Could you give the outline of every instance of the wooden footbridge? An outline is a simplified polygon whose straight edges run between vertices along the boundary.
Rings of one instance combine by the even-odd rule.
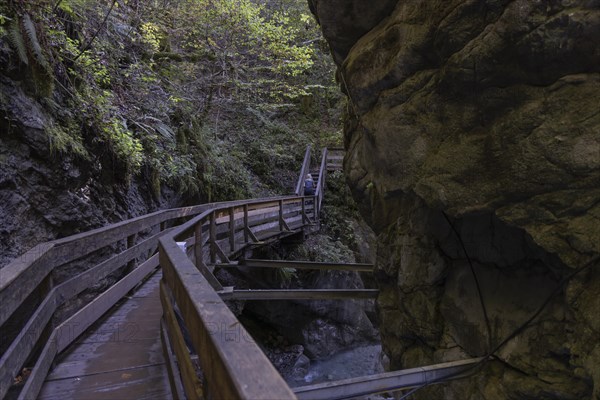
[[[38,245],[0,270],[0,399],[201,399],[333,399],[414,387],[461,376],[480,360],[476,359],[290,389],[223,300],[324,299],[376,298],[375,289],[279,290],[239,290],[234,287],[224,287],[214,275],[215,269],[245,267],[332,269],[371,272],[373,265],[288,262],[250,259],[252,248],[293,236],[302,237],[318,230],[327,170],[341,168],[341,151],[323,150],[318,172],[312,172],[317,184],[314,196],[303,196],[303,179],[310,170],[311,153],[308,147],[294,194],[290,196],[217,203],[160,211],[91,231]]]

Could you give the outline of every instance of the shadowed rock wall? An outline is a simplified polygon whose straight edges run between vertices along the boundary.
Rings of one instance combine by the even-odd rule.
[[[600,121],[600,1],[487,1],[445,0],[379,1],[365,11],[360,0],[311,0],[311,7],[319,19],[339,66],[338,79],[349,100],[344,132],[347,154],[344,164],[346,176],[364,215],[379,236],[377,263],[382,291],[379,301],[384,349],[390,357],[392,368],[402,368],[484,354],[508,337],[551,297],[542,313],[525,330],[495,353],[500,358],[471,380],[433,388],[422,397],[460,398],[561,399],[599,398],[600,389]],[[477,275],[488,316],[491,340],[487,329],[469,260]],[[586,268],[565,284],[564,280],[579,268]]]
[[[136,180],[127,185],[123,183],[124,170],[107,171],[102,169],[100,162],[84,162],[70,155],[50,151],[46,128],[55,124],[57,116],[47,112],[39,100],[26,93],[21,83],[0,73],[0,268],[38,244],[151,212],[161,208],[171,208],[181,203],[181,199],[167,188],[161,200],[154,197],[150,183],[143,179]]]

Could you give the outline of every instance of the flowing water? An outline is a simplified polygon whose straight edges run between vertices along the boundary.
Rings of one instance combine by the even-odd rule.
[[[381,345],[377,344],[358,347],[340,352],[326,359],[311,361],[307,368],[301,369],[304,374],[295,374],[287,379],[290,386],[294,387],[361,376],[370,375],[383,372],[383,368],[380,361]]]

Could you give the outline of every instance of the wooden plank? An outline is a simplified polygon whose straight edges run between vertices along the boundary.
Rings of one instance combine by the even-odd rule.
[[[224,288],[223,287],[218,280],[212,273],[209,268],[208,268],[204,262],[204,260],[200,260],[202,261],[196,265],[198,270],[205,278],[210,283],[214,290],[221,290]]]
[[[275,290],[259,289],[257,290],[235,290],[232,292],[223,292],[219,293],[222,299],[227,300],[312,300],[321,299],[334,300],[357,299],[375,299],[380,291],[376,289],[279,289]]]
[[[61,360],[58,368],[53,371],[54,381],[49,375],[41,391],[41,398],[52,399],[62,399],[69,388],[72,395],[68,398],[94,398],[112,396],[116,398],[144,398],[151,393],[161,392],[160,398],[168,397],[169,387],[160,345],[160,332],[158,328],[162,314],[159,295],[159,287],[160,273],[156,273],[144,283],[139,292],[141,297],[134,296],[112,308],[107,316],[92,329],[88,329],[85,334]],[[163,370],[151,376],[141,373],[135,379],[136,371],[144,371],[148,368],[158,368]],[[82,359],[81,355],[88,355]]]
[[[248,206],[246,203],[243,208],[243,212],[244,236],[244,242],[247,243],[250,241],[250,236],[252,233],[250,230],[249,223]]]
[[[141,265],[82,309],[55,329],[52,334],[54,356],[65,348],[130,290],[146,275],[157,266],[158,256],[154,256]],[[50,294],[30,319],[21,333],[10,346],[0,361],[0,399],[5,395],[6,385],[11,385],[12,379],[19,371],[33,349],[45,326],[52,316],[58,305],[62,304],[63,295],[60,302],[57,298],[62,289],[62,284],[52,290]],[[38,386],[32,386],[32,390],[36,388]],[[43,376],[47,375],[47,369]],[[44,367],[45,363],[40,364]]]
[[[211,247],[217,256],[218,255],[221,260],[221,262],[227,263],[231,262],[226,254],[222,249],[217,241],[215,241],[211,246]]]
[[[229,210],[232,209],[236,210],[236,207],[230,207],[227,213],[223,212],[218,213],[216,219],[216,223],[219,224],[228,223],[230,219],[230,215]],[[242,220],[244,215],[242,210],[237,210],[239,211],[234,211],[233,216],[234,216],[234,220]],[[254,210],[253,210],[251,215],[261,214],[260,213],[263,208],[258,208]]]
[[[171,230],[160,232],[144,241],[116,255],[74,277],[58,286],[60,289],[60,293],[62,298],[62,302],[71,298],[104,278],[131,260],[141,256],[158,244],[158,239]]]
[[[204,263],[203,260],[203,248],[204,244],[203,233],[203,227],[202,220],[195,225],[194,232],[195,241],[194,248],[194,254],[195,262],[197,267]]]
[[[95,250],[125,238],[130,235],[159,224],[166,221],[198,214],[206,210],[208,205],[200,205],[198,206],[184,207],[159,211],[130,219],[85,232],[60,239],[53,242],[57,245],[74,244],[87,248],[89,241],[100,240],[95,246]]]
[[[176,358],[169,338],[164,317],[161,320],[161,340],[164,357],[167,362],[166,364],[168,371],[171,388],[171,392],[174,400],[184,400],[186,399],[182,381],[181,379],[180,370],[176,362]]]
[[[52,251],[54,247],[54,243],[50,242],[36,246],[0,270],[0,314],[0,327],[4,324],[12,314],[42,282],[51,270],[51,265],[48,264],[48,260],[52,257]]]
[[[306,212],[306,202],[304,196],[302,199],[302,209],[301,211],[303,225],[305,223],[309,223],[311,222]]]
[[[210,215],[209,236],[209,240],[211,245],[210,248],[210,259],[212,264],[216,263],[216,251],[215,247],[216,237],[216,223],[215,212],[213,211]]]
[[[160,357],[156,356],[163,353],[157,347],[159,340],[155,322],[159,322],[162,315],[162,309],[159,301],[156,307],[160,312],[160,316],[152,315],[152,324],[146,320],[142,321],[147,326],[151,326],[155,337],[146,339],[137,338],[137,332],[143,328],[132,327],[140,320],[123,319],[121,324],[108,325],[107,321],[112,319],[103,320],[98,324],[112,330],[112,335],[106,337],[106,341],[99,342],[75,341],[63,354],[59,354],[53,363],[53,367],[44,382],[47,382],[90,375],[160,363]],[[117,310],[111,309],[107,313],[120,312],[117,305]],[[130,303],[139,303],[134,299]],[[84,336],[88,336],[87,331]],[[42,391],[46,391],[42,386]]]
[[[82,257],[92,252],[126,238],[131,235],[158,224],[166,220],[178,218],[184,215],[175,211],[162,211],[145,216],[136,218],[81,234],[71,236],[67,238],[58,240],[59,244],[57,247],[55,259],[56,265],[61,265],[72,261]]]
[[[0,310],[0,327],[47,275],[55,267],[72,261],[101,248],[123,239],[140,231],[179,217],[193,215],[205,209],[205,205],[166,210],[131,219],[75,235],[38,245],[3,268],[0,274],[0,302],[3,306]],[[9,286],[17,289],[12,290]]]
[[[46,343],[31,372],[26,382],[19,395],[18,400],[27,400],[36,399],[54,359],[58,352],[57,350],[56,331],[54,331],[50,336],[49,340]]]
[[[148,400],[167,399],[171,398],[169,384],[166,378],[167,373],[164,363],[158,363],[79,377],[46,382],[37,400],[62,400],[66,399],[73,400]]]
[[[483,357],[439,364],[403,370],[324,383],[293,388],[299,399],[324,400],[344,399],[397,390],[409,389],[431,383],[441,383],[449,380],[462,378],[476,371],[474,367],[483,360]]]
[[[373,264],[352,263],[338,263],[320,262],[298,261],[275,260],[243,259],[239,263],[225,264],[221,264],[220,267],[237,266],[270,268],[285,268],[327,270],[341,270],[361,272],[373,272],[374,266]]]
[[[147,260],[100,295],[56,328],[55,332],[58,332],[58,352],[62,351],[84,332],[97,320],[111,308],[143,279],[147,275],[158,266],[158,254]]]
[[[254,233],[250,228],[247,228],[246,231],[251,240],[255,243],[259,243],[260,242],[259,240]],[[246,241],[247,243],[247,240]]]
[[[249,215],[251,216],[278,211],[278,205],[281,198],[277,198],[266,202],[262,201],[256,202],[251,202],[248,204],[249,208]]]
[[[296,188],[294,192],[296,195],[300,195],[302,193],[304,181],[309,168],[311,155],[311,146],[309,145],[306,149],[304,158]]]
[[[232,206],[229,210],[229,228],[230,250],[231,252],[235,252],[235,211],[233,207]]]
[[[187,398],[191,400],[196,399],[201,399],[204,397],[201,383],[196,373],[190,358],[190,355],[186,345],[172,305],[173,297],[169,289],[162,280],[160,283],[160,298],[164,313],[164,317],[167,328],[168,338],[172,344],[177,358],[183,384]]]
[[[137,233],[136,233],[127,237],[127,249],[129,249],[136,245],[137,237]],[[136,265],[136,260],[137,259],[133,258],[128,262],[127,267],[129,271],[130,271],[134,269]]]
[[[285,231],[291,231],[285,219],[284,210],[284,203],[282,199],[279,204],[279,218],[280,230]]]
[[[326,167],[327,163],[327,148],[323,148],[322,153],[321,164],[319,173],[318,184],[315,193],[317,197],[317,205],[316,209],[318,215],[319,211],[320,213],[323,196],[323,192],[325,187],[326,175],[327,171]]]
[[[214,398],[243,399],[292,399],[296,397],[254,341],[225,304],[213,290],[204,277],[197,272],[189,260],[176,251],[176,244],[168,237],[160,239],[160,263],[163,268],[167,284],[172,290],[185,322],[192,335],[191,339],[198,354],[207,382],[207,386]]]
[[[0,361],[0,399],[4,397],[13,382],[13,379],[21,369],[31,353],[57,307],[57,291],[54,287],[25,325],[23,329],[3,355]]]

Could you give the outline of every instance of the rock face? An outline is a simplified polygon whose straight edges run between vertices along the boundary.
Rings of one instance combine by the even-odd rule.
[[[382,292],[379,301],[383,345],[394,369],[487,354],[518,330],[517,335],[496,350],[497,360],[468,380],[421,391],[423,398],[591,399],[600,397],[600,46],[600,1],[446,0],[379,1],[366,12],[359,0],[309,0],[339,65],[338,78],[349,99],[345,130],[345,173],[362,212],[378,235],[377,265]],[[517,330],[544,305],[542,312],[523,329]],[[475,276],[483,297],[480,301]]]
[[[37,99],[25,93],[19,82],[0,74],[0,268],[39,243],[74,234],[151,212],[159,208],[175,207],[180,199],[172,195],[166,195],[161,199],[155,199],[149,184],[134,181],[127,187],[119,178],[119,171],[113,171],[114,176],[108,176],[99,163],[79,161],[71,156],[51,152],[45,129],[55,123],[53,115],[47,111]]]

